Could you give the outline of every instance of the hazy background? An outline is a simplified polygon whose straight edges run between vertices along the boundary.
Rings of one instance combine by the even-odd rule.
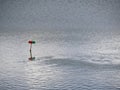
[[[0,32],[3,31],[22,31],[29,30],[27,31],[34,30],[46,30],[50,31],[57,30],[66,30],[68,31],[73,30],[71,31],[77,30],[81,30],[79,29],[86,30],[110,30],[119,31],[120,25],[120,0],[33,0],[0,0]]]
[[[0,0],[0,89],[3,90],[64,90],[120,90],[120,29],[120,0]],[[32,49],[33,55],[36,59],[33,61],[28,60],[29,56],[29,47],[28,40],[35,40],[37,44],[34,44]]]

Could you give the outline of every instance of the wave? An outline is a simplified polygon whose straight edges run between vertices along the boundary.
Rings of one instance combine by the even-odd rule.
[[[87,57],[83,56],[85,57],[74,58],[62,57],[46,56],[44,57],[38,57],[37,60],[40,60],[44,63],[51,66],[62,67],[67,67],[82,68],[97,69],[120,69],[120,64],[119,63],[117,64],[112,63],[110,59],[107,60],[106,58],[96,59],[95,57],[85,56]]]

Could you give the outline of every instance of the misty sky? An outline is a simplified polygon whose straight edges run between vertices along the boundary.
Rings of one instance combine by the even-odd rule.
[[[36,30],[45,29],[49,30],[56,29],[71,29],[69,28],[76,29],[92,29],[101,30],[108,29],[106,30],[113,29],[119,30],[120,26],[120,0],[0,0],[0,31],[9,30]]]

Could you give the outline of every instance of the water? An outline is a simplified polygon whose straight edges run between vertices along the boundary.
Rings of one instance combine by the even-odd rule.
[[[119,32],[112,30],[114,31],[100,31],[80,30],[72,32],[62,31],[57,31],[57,30],[53,32],[44,31],[14,32],[1,32],[0,35],[0,55],[1,57],[0,62],[1,60],[0,67],[0,89],[3,90],[119,90],[120,88],[120,39]],[[34,44],[32,49],[33,53],[33,54],[36,58],[35,60],[31,61],[28,60],[29,56],[29,44],[27,43],[29,39],[35,40],[37,44]]]

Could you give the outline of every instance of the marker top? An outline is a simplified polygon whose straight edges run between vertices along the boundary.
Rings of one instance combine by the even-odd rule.
[[[30,40],[27,42],[30,44],[35,44],[37,42]]]

